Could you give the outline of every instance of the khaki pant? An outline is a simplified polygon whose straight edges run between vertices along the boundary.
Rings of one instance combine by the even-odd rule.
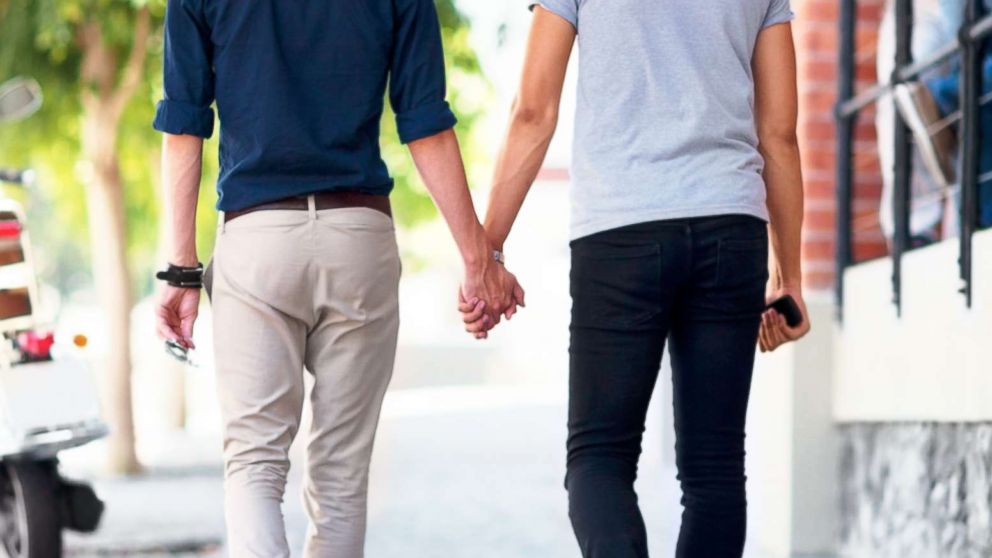
[[[303,367],[314,376],[312,428],[308,440],[304,502],[311,521],[305,552],[306,557],[359,558],[363,555],[369,463],[382,400],[392,373],[398,326],[398,284],[400,268],[392,220],[373,209],[357,208],[314,211],[311,197],[310,211],[277,210],[253,212],[221,226],[214,258],[212,296],[218,390],[224,426],[225,502],[230,557],[289,558],[281,505],[289,467],[288,451],[300,425],[304,394]]]

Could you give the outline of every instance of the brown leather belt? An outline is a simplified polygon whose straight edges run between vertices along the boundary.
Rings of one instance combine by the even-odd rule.
[[[314,194],[316,210],[351,208],[361,207],[376,210],[392,217],[390,199],[386,196],[347,191],[338,192],[323,192]],[[308,196],[286,198],[261,204],[240,210],[224,212],[224,219],[226,223],[244,215],[258,211],[269,210],[308,210]]]

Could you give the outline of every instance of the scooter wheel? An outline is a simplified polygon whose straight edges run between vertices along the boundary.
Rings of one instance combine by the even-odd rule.
[[[62,529],[58,496],[58,479],[54,462],[5,461],[0,469],[0,555],[9,558],[60,558],[62,554]]]

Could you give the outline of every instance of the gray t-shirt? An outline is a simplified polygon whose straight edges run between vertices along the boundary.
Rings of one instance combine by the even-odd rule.
[[[571,23],[578,30],[579,66],[577,104],[572,169],[572,239],[619,227],[657,220],[746,213],[767,221],[766,195],[754,116],[754,87],[751,63],[757,36],[764,27],[792,20],[789,0],[531,0],[531,6],[540,5]]]

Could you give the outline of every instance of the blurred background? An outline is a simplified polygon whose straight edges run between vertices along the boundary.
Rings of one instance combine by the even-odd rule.
[[[793,0],[801,103],[799,137],[803,155],[807,209],[804,248],[805,280],[814,329],[809,338],[758,360],[749,420],[749,558],[853,556],[857,557],[992,557],[992,231],[992,163],[985,37],[991,27],[983,0]],[[150,126],[161,88],[163,0],[0,0],[0,80],[37,79],[45,103],[33,116],[0,126],[0,168],[33,171],[9,174],[0,205],[0,243],[5,242],[4,219],[18,222],[12,237],[30,246],[15,263],[40,285],[23,291],[38,325],[33,338],[9,340],[3,351],[18,353],[0,367],[0,418],[0,543],[16,538],[18,498],[32,484],[23,448],[26,439],[57,450],[63,476],[92,484],[107,510],[94,533],[64,535],[67,556],[224,556],[220,424],[213,383],[210,307],[201,309],[192,367],[170,358],[153,332],[154,273],[163,263],[159,136]],[[568,328],[568,194],[575,71],[572,67],[552,152],[507,244],[510,266],[527,290],[528,308],[480,344],[464,334],[454,306],[461,265],[453,244],[396,136],[391,114],[383,116],[383,152],[398,184],[393,198],[404,265],[400,348],[374,455],[367,554],[371,557],[576,557],[563,487]],[[518,80],[530,16],[525,3],[437,0],[447,53],[450,96],[478,207],[484,211],[492,165]],[[673,555],[680,511],[675,472],[669,382],[661,381],[652,404],[638,488],[655,556]],[[217,217],[213,185],[217,172],[216,137],[209,143],[198,220],[199,254],[211,254]],[[284,506],[293,552],[301,553],[306,521],[299,493],[302,448],[295,447],[293,475]],[[53,332],[52,356],[85,363],[87,368],[28,369]],[[87,429],[73,429],[54,419],[78,407]],[[0,299],[26,281],[0,271]],[[22,328],[3,315],[0,326]]]

